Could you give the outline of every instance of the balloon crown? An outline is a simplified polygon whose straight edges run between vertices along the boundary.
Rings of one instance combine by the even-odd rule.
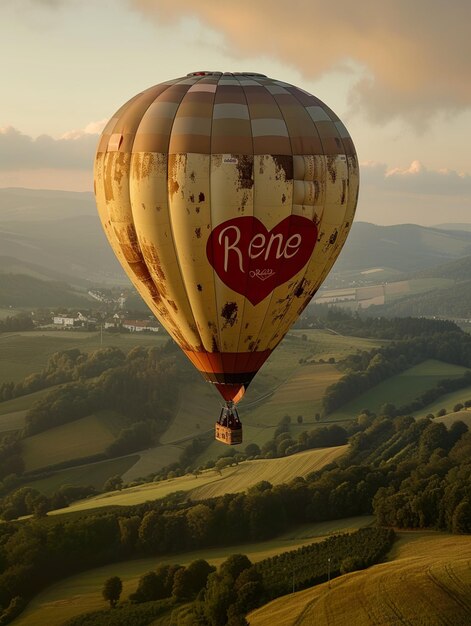
[[[210,76],[214,75],[221,76],[221,75],[248,76],[266,78],[268,77],[264,74],[252,72],[231,72],[209,71],[197,71],[193,72],[187,74],[188,77],[197,76]]]

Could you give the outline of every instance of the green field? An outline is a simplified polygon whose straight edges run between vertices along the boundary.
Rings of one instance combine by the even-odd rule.
[[[467,400],[471,399],[471,387],[467,387],[442,396],[433,403],[414,413],[414,417],[423,417],[429,413],[436,414],[440,409],[445,408],[448,412],[452,412],[454,406],[458,403],[463,403]]]
[[[76,485],[83,486],[89,485],[93,486],[97,489],[102,489],[104,484],[110,477],[123,474],[138,461],[139,457],[135,454],[115,459],[83,465],[56,472],[45,478],[41,478],[36,480],[32,480],[24,485],[38,490],[46,495],[51,495],[63,485]]]
[[[161,445],[176,442],[183,438],[190,437],[188,438],[196,437],[206,431],[214,427],[214,423],[219,415],[222,400],[214,386],[206,383],[202,378],[199,382],[185,386],[182,390],[179,400],[179,407],[176,415],[165,432],[160,438]]]
[[[330,586],[326,583],[278,599],[251,613],[247,618],[251,626],[344,626],[368,626],[404,624],[430,626],[470,624],[471,610],[471,541],[467,537],[430,532],[401,532],[390,554],[392,561],[333,579]]]
[[[321,410],[322,398],[327,388],[341,378],[342,374],[332,364],[309,364],[302,366],[298,365],[284,383],[276,389],[267,401],[253,409],[248,405],[244,412],[244,404],[241,402],[241,410],[247,415],[246,420],[253,426],[276,426],[284,415],[289,414],[293,420],[300,414],[308,421],[314,421],[315,414]]]
[[[196,478],[192,475],[187,475],[154,483],[150,483],[124,489],[118,492],[111,492],[74,503],[66,510],[52,511],[50,515],[66,513],[116,505],[127,506],[161,498],[178,491],[187,491],[192,500],[204,499],[221,495],[245,490],[262,480],[267,480],[273,484],[288,482],[298,476],[305,476],[331,462],[347,451],[348,445],[330,448],[310,450],[288,457],[248,461],[243,462],[236,466],[223,469],[221,475],[215,470],[206,470]]]
[[[139,457],[135,464],[130,467],[122,476],[124,483],[131,483],[136,480],[144,478],[173,463],[177,462],[184,448],[184,444],[177,445],[167,444],[162,446],[156,446],[143,451],[138,452]]]
[[[316,360],[321,359],[327,360],[334,357],[337,361],[359,350],[371,350],[387,343],[386,341],[341,335],[332,331],[312,329],[291,330],[289,334],[300,339],[303,335],[307,336],[309,351]]]
[[[445,378],[461,377],[467,368],[434,360],[426,360],[418,365],[406,370],[400,374],[387,379],[343,406],[331,414],[330,419],[346,419],[355,417],[365,408],[378,413],[381,406],[386,403],[391,403],[398,407],[414,400],[422,393],[432,387]]]
[[[349,532],[372,523],[373,517],[358,517],[317,524],[303,525],[271,541],[238,545],[224,548],[211,548],[199,551],[166,557],[141,559],[117,563],[84,572],[80,574],[66,579],[48,588],[33,599],[21,616],[14,621],[14,626],[60,626],[67,619],[84,612],[105,608],[101,593],[104,581],[111,576],[119,576],[123,582],[123,599],[136,589],[138,580],[141,575],[156,568],[163,563],[178,563],[184,566],[197,559],[204,559],[218,567],[229,555],[237,553],[247,554],[253,562],[324,539],[328,535],[339,532]]]
[[[25,472],[33,471],[72,459],[77,459],[103,453],[107,447],[115,440],[120,430],[128,425],[128,420],[122,415],[114,411],[100,411],[95,414],[73,421],[26,438],[22,440],[22,456],[25,463]]]
[[[104,347],[116,346],[126,352],[136,346],[154,346],[168,340],[167,333],[141,336],[137,333],[115,334],[103,332],[103,341],[101,345],[100,332],[58,331],[35,331],[6,334],[0,335],[0,383],[12,380],[16,382],[22,379],[29,374],[40,371],[46,364],[49,357],[54,353],[66,349],[77,348],[87,352]]]
[[[24,427],[27,410],[22,410],[18,411],[12,412],[0,415],[0,433],[5,433],[20,430]]]
[[[40,399],[49,393],[54,387],[49,387],[51,388],[41,390],[33,393],[15,398],[4,402],[0,402],[0,416],[15,412],[29,409],[35,401]]]

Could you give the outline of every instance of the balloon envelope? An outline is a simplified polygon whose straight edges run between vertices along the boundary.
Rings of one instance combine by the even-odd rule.
[[[199,72],[154,86],[129,100],[109,121],[100,138],[95,164],[95,189],[98,211],[111,246],[146,303],[203,376],[218,387],[224,399],[238,401],[254,376],[317,291],[338,256],[352,223],[358,196],[358,163],[352,140],[339,118],[321,100],[290,84],[251,73]]]

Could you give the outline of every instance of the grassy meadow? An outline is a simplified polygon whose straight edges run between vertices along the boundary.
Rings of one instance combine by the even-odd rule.
[[[239,553],[246,554],[254,562],[321,540],[333,533],[350,532],[372,523],[373,517],[355,517],[323,523],[303,525],[269,541],[231,546],[222,548],[209,548],[198,551],[156,558],[137,559],[113,564],[80,573],[51,586],[34,598],[23,613],[14,622],[14,626],[60,626],[65,620],[84,612],[105,608],[101,592],[105,579],[118,575],[123,581],[123,599],[136,589],[139,577],[145,573],[154,569],[163,563],[176,563],[187,565],[194,560],[203,558],[218,567],[229,555]]]
[[[430,359],[387,379],[343,406],[331,414],[330,419],[351,419],[360,413],[363,408],[367,408],[377,413],[382,405],[389,402],[398,407],[410,402],[445,378],[456,378],[462,376],[467,368]],[[439,400],[440,406],[444,406]],[[426,413],[430,412],[427,407]]]
[[[51,388],[41,390],[33,393],[15,398],[4,402],[0,402],[0,417],[8,414],[24,410],[28,410],[32,405],[35,401],[40,399],[49,393],[54,387],[49,387]]]
[[[225,468],[220,473],[215,470],[206,470],[197,477],[191,475],[187,475],[154,483],[148,483],[134,487],[130,487],[116,492],[109,492],[71,504],[68,508],[50,512],[49,515],[70,513],[109,506],[125,506],[138,504],[151,500],[155,500],[178,491],[186,491],[192,500],[202,500],[208,498],[246,490],[262,480],[266,480],[273,484],[288,482],[298,476],[306,476],[311,472],[320,469],[346,452],[348,445],[329,448],[309,450],[292,456],[275,459],[266,459],[240,462],[237,466]]]
[[[122,415],[114,411],[104,410],[72,422],[67,423],[26,438],[22,442],[22,454],[25,465],[25,472],[33,471],[72,459],[77,459],[103,453],[106,449],[116,438],[120,430],[128,425],[128,420]]]
[[[389,562],[373,566],[367,569],[342,576],[332,580],[330,586],[326,583],[280,598],[249,614],[248,619],[250,626],[312,626],[344,626],[347,614],[349,626],[375,626],[379,624],[407,624],[437,626],[444,624],[463,625],[468,624],[471,613],[471,541],[466,537],[432,532],[411,532],[398,532],[399,538],[389,556]]]
[[[414,413],[414,417],[422,417],[430,413],[436,414],[440,409],[445,408],[448,414],[449,413],[453,412],[453,407],[458,403],[464,404],[465,401],[471,399],[471,387],[467,387],[442,396],[433,403]]]
[[[51,475],[33,480],[24,484],[24,486],[31,487],[49,496],[59,489],[63,485],[90,485],[98,489],[102,489],[105,482],[112,476],[125,474],[140,458],[136,453],[130,455],[104,461],[77,466],[52,473]]]
[[[160,443],[164,445],[176,442],[183,438],[190,437],[196,437],[206,431],[214,428],[214,424],[219,414],[222,401],[216,389],[212,385],[206,384],[202,378],[199,382],[185,386],[180,395],[178,411],[166,431],[160,438]]]
[[[29,374],[40,371],[46,364],[49,357],[56,352],[69,349],[76,348],[89,352],[104,347],[116,346],[126,352],[136,346],[148,346],[157,345],[168,340],[168,336],[165,332],[142,336],[137,333],[126,333],[120,334],[103,332],[101,344],[100,332],[88,332],[60,330],[43,331],[27,331],[15,333],[5,333],[0,336],[0,382],[9,381],[17,382]]]
[[[281,386],[277,387],[271,396],[262,404],[252,409],[248,406],[245,412],[250,423],[255,426],[276,426],[284,415],[289,414],[294,419],[301,414],[308,421],[314,422],[315,414],[321,411],[321,405],[323,396],[327,387],[338,381],[342,375],[333,364],[308,364],[298,366]],[[245,406],[241,404],[241,412]]]

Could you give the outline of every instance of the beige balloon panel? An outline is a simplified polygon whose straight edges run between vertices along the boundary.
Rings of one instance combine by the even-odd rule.
[[[256,337],[256,350],[273,349],[290,327],[329,271],[348,233],[355,209],[358,184],[358,169],[355,157],[334,157],[318,156],[294,157],[294,181],[281,179],[274,158],[265,155],[254,157],[254,186],[250,189],[241,187],[236,166],[222,155],[166,155],[154,153],[137,153],[107,152],[96,155],[97,203],[110,243],[125,267],[129,264],[139,267],[143,256],[151,277],[162,298],[158,302],[152,295],[152,286],[143,274],[137,283],[135,272],[128,267],[128,273],[148,305],[178,342],[190,349],[228,352],[247,351]],[[256,306],[226,286],[217,276],[206,257],[206,241],[212,229],[219,224],[238,215],[252,215],[263,221],[268,231],[291,213],[318,220],[319,239],[308,265]],[[236,302],[240,316],[232,326],[219,314],[227,301]],[[294,297],[294,292],[303,278],[304,298]],[[339,234],[333,244],[327,243],[336,230]]]

